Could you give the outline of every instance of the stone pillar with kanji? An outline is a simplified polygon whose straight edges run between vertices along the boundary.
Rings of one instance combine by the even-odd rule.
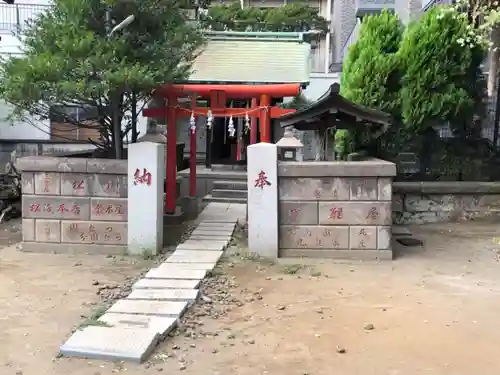
[[[248,208],[248,235],[249,251],[257,254],[263,257],[274,258],[278,258],[278,203],[277,148],[276,144],[264,143],[258,143],[247,147],[248,198],[247,202]]]
[[[145,253],[156,254],[161,250],[163,242],[163,235],[164,191],[163,186],[165,175],[165,156],[163,144],[150,142],[132,143],[128,147],[128,254],[141,254]]]

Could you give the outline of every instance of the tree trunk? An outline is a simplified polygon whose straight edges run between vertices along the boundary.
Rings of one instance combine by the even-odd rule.
[[[121,112],[120,114],[122,94],[119,90],[112,92],[112,98],[111,102],[112,108],[112,122],[113,130],[112,134],[115,154],[115,159],[122,159],[123,143],[122,133],[121,126]]]
[[[500,114],[500,86],[497,81],[497,94],[495,104],[494,124],[493,133],[493,146],[495,150],[497,149],[498,145],[499,130]]]
[[[489,53],[488,57],[489,61],[488,71],[487,92],[490,99],[496,91],[497,78],[499,57],[500,57],[499,53],[500,43],[500,27],[495,26],[491,33],[491,38],[492,46]]]

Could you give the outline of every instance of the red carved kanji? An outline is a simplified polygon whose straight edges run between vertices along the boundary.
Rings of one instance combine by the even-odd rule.
[[[133,184],[136,185],[142,184],[151,185],[152,176],[150,172],[148,172],[146,168],[143,168],[143,172],[141,176],[141,172],[139,168],[137,168],[134,174],[134,180]]]
[[[101,215],[105,213],[105,209],[103,205],[99,204],[98,204],[94,207],[94,211],[96,215]]]
[[[266,174],[262,169],[261,172],[259,172],[257,179],[256,178],[254,187],[260,188],[261,190],[266,186],[271,186],[271,182],[268,181],[268,178]]]
[[[120,215],[124,214],[123,213],[122,209],[122,205],[116,205],[115,208],[114,213]]]
[[[65,204],[60,204],[57,210],[57,212],[59,212],[64,213],[69,211],[68,208],[65,207]]]
[[[342,219],[343,217],[343,208],[332,207],[330,210],[329,220],[330,219]]]
[[[74,214],[79,215],[81,211],[80,208],[81,207],[77,204],[73,204],[71,208],[70,212]]]
[[[108,192],[110,191],[113,184],[113,182],[112,181],[108,181],[105,186],[105,191]]]
[[[108,205],[106,208],[105,212],[107,213],[105,214],[112,214],[114,213],[114,209],[113,205]]]
[[[41,205],[39,204],[31,204],[30,207],[30,212],[41,212]]]
[[[80,181],[73,181],[72,185],[73,189],[78,190],[83,190],[84,188],[84,181],[82,180]]]

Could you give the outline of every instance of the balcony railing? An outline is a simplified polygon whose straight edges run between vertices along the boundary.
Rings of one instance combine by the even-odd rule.
[[[39,4],[6,4],[2,2],[0,5],[0,34],[10,34],[22,30],[25,26],[27,21],[32,20],[49,7],[49,5]]]
[[[362,17],[366,15],[374,14],[378,14],[384,9],[395,10],[395,0],[356,0],[355,3],[356,13],[356,17]]]
[[[347,55],[349,47],[356,42],[359,36],[359,33],[361,25],[361,20],[357,17],[356,22],[356,23],[351,32],[348,38],[344,44],[341,50],[341,61],[345,61],[344,60]]]

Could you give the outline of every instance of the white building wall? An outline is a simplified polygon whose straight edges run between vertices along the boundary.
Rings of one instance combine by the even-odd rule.
[[[340,73],[331,73],[325,74],[315,73],[311,73],[309,86],[303,91],[303,95],[310,101],[315,101],[328,91],[330,86],[335,83],[340,83]]]

